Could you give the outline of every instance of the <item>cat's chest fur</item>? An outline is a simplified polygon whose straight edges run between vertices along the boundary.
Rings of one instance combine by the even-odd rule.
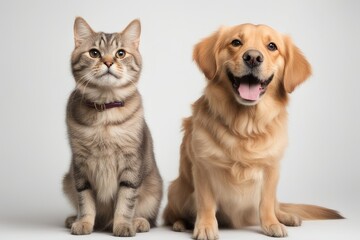
[[[88,128],[83,130],[83,135],[84,133],[85,139],[84,144],[93,155],[111,155],[115,152],[121,152],[121,150],[131,146],[132,140],[137,137],[137,131],[128,126],[114,125],[104,125],[100,124],[100,125]]]
[[[116,195],[121,174],[126,167],[126,155],[137,150],[135,146],[137,146],[136,140],[138,136],[141,125],[139,121],[135,122],[129,121],[121,122],[123,115],[121,115],[119,109],[114,109],[106,112],[96,113],[97,115],[92,124],[88,126],[74,123],[70,125],[70,130],[74,136],[80,136],[72,140],[79,144],[86,154],[83,165],[86,169],[87,177],[99,200],[103,202],[108,202],[113,199]]]

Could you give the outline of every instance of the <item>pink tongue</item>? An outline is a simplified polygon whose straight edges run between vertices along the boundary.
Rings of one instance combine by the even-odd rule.
[[[238,89],[238,91],[240,95],[243,99],[248,100],[254,101],[258,99],[260,95],[261,91],[261,84],[251,84],[251,85],[247,83],[240,83],[240,85]]]

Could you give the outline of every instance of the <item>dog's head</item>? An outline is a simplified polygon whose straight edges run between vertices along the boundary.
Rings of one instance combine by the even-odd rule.
[[[211,83],[215,83],[219,81],[224,81],[228,91],[231,92],[239,103],[245,105],[255,105],[270,91],[280,96],[291,92],[300,84],[308,78],[311,73],[311,69],[310,65],[301,52],[292,42],[290,38],[279,33],[267,26],[261,25],[244,24],[232,27],[224,27],[196,45],[194,50],[193,57],[196,62],[207,78]]]

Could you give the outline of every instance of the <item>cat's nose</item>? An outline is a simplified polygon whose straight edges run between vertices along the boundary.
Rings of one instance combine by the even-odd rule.
[[[113,65],[113,62],[111,61],[104,61],[103,63],[109,68]]]
[[[109,55],[105,55],[105,57],[104,55],[102,59],[101,59],[104,64],[109,68],[113,65],[114,61],[113,57]]]

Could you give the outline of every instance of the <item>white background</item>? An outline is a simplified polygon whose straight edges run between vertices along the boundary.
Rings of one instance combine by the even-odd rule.
[[[283,161],[278,194],[279,201],[317,204],[339,210],[348,220],[306,222],[302,227],[289,229],[290,239],[356,239],[360,222],[360,160],[359,156],[360,142],[359,70],[360,46],[360,2],[351,0],[317,1],[310,0],[294,1],[285,0],[271,1],[260,0],[254,1],[227,0],[215,1],[154,1],[81,1],[13,0],[0,2],[0,70],[0,239],[75,239],[63,225],[64,218],[73,212],[61,191],[62,176],[68,169],[70,158],[65,122],[65,107],[68,96],[75,86],[70,70],[70,55],[73,48],[73,22],[76,16],[83,16],[94,30],[108,32],[121,31],[133,18],[140,18],[142,25],[141,49],[144,65],[139,87],[143,96],[146,118],[153,135],[157,160],[166,187],[177,176],[181,136],[181,119],[190,114],[190,104],[200,96],[205,83],[204,77],[191,60],[193,45],[223,25],[235,25],[246,22],[267,24],[281,32],[291,35],[294,41],[303,51],[313,68],[313,76],[292,94],[289,109],[289,146]],[[222,239],[271,239],[260,234],[259,227],[242,230],[223,230],[219,233]],[[190,239],[190,233],[174,233],[162,227],[137,235],[137,239]],[[111,239],[111,233],[94,233],[92,239]]]

